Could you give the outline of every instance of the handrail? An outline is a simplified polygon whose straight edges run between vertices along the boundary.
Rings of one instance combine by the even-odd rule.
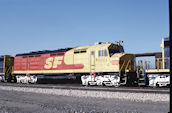
[[[120,69],[120,72],[124,66],[125,62],[125,59]]]
[[[125,69],[126,71],[129,66],[129,63],[132,61],[130,60],[129,59],[127,65]]]
[[[153,64],[153,60],[152,62],[150,59],[145,60],[145,68],[146,70],[153,69],[158,69],[156,70],[165,69],[169,69],[170,67],[170,59],[171,58],[168,57],[164,58],[164,62],[162,58],[158,58],[154,59],[155,64],[154,62],[155,68],[154,66],[152,67],[150,67],[150,64]],[[164,68],[163,66],[164,64]]]
[[[121,76],[121,71],[125,63],[125,61],[124,61],[120,69],[119,70],[119,76]]]

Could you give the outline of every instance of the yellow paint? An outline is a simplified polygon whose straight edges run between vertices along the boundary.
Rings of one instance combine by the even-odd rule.
[[[0,75],[5,75],[5,73],[0,73]]]
[[[147,73],[159,73],[166,72],[170,72],[170,70],[168,69],[149,69],[144,71]]]
[[[44,66],[45,69],[49,69],[53,68],[55,70],[46,70],[28,71],[14,71],[14,74],[23,74],[27,73],[34,74],[55,73],[84,73],[97,72],[95,73],[102,72],[113,72],[126,71],[126,68],[128,72],[132,72],[134,68],[134,65],[131,66],[133,67],[129,67],[130,64],[119,64],[113,65],[112,61],[113,62],[115,60],[128,60],[126,61],[132,60],[134,56],[133,54],[119,53],[115,53],[114,55],[110,56],[109,55],[109,48],[113,48],[114,43],[104,43],[102,44],[98,44],[90,46],[81,46],[70,50],[65,53],[64,57],[63,56],[55,57],[50,57],[46,59],[46,63]],[[64,62],[66,65],[79,64],[83,64],[84,66],[84,68],[80,69],[71,69],[59,70],[61,69],[56,70],[57,67],[62,64],[62,59],[65,59],[64,60]],[[106,50],[107,52],[107,56],[104,55],[100,57],[98,53],[99,50]],[[80,51],[82,50],[86,51],[84,52],[75,53],[75,51]],[[91,51],[94,51],[94,55],[90,54],[93,52]],[[116,44],[117,46],[119,45],[117,44]]]
[[[49,57],[51,58],[47,58],[46,63],[44,66],[45,69],[50,69],[52,67],[53,57]]]
[[[61,56],[57,57],[54,58],[53,68],[57,68],[58,65],[62,63],[62,61],[63,57]]]
[[[54,57],[47,58],[46,63],[44,66],[45,69],[55,68],[59,67],[57,66],[60,65],[62,62],[63,56],[59,56],[57,57],[56,57],[52,58]]]
[[[162,38],[162,44],[160,45],[162,49],[162,65],[163,69],[165,69],[164,60],[164,38]]]

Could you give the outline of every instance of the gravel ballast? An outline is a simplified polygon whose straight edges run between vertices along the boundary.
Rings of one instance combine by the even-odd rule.
[[[4,86],[0,86],[1,91],[2,90],[13,91],[28,92],[44,94],[56,95],[61,96],[59,95],[65,96],[82,97],[88,98],[86,97],[101,98],[118,99],[134,101],[138,101],[143,102],[147,101],[158,102],[169,102],[169,94],[165,94],[149,93],[140,93],[122,92],[114,92],[96,91],[86,91],[80,90],[56,89],[49,89],[43,88],[45,89],[40,88],[16,87]]]
[[[18,91],[14,91],[1,90],[0,88],[0,113],[168,113],[169,111],[169,102],[155,102],[147,101],[143,102],[137,101],[132,101],[124,99],[114,99],[102,98],[82,97],[70,96],[54,95],[37,93]]]

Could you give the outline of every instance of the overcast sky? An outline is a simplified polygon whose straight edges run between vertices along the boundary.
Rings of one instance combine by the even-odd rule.
[[[162,37],[166,37],[169,36],[169,9],[168,0],[0,0],[0,55],[7,55],[5,54],[14,55],[20,53],[26,53],[31,51],[48,50],[54,50],[60,48],[74,47],[78,46],[87,45],[92,45],[96,42],[114,42],[118,40],[122,40],[124,41],[123,45],[126,53],[132,53],[158,52],[162,51],[161,50],[160,46]]]

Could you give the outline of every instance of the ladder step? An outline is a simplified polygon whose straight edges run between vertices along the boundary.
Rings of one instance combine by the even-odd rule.
[[[139,75],[142,77],[144,77],[144,75]]]
[[[138,85],[147,85],[144,83],[138,83]]]
[[[145,80],[145,78],[141,78],[138,80]]]
[[[125,85],[127,83],[120,83],[120,85]]]
[[[138,81],[138,83],[143,84],[145,84],[145,81]]]
[[[122,78],[122,80],[126,80],[126,78]]]

